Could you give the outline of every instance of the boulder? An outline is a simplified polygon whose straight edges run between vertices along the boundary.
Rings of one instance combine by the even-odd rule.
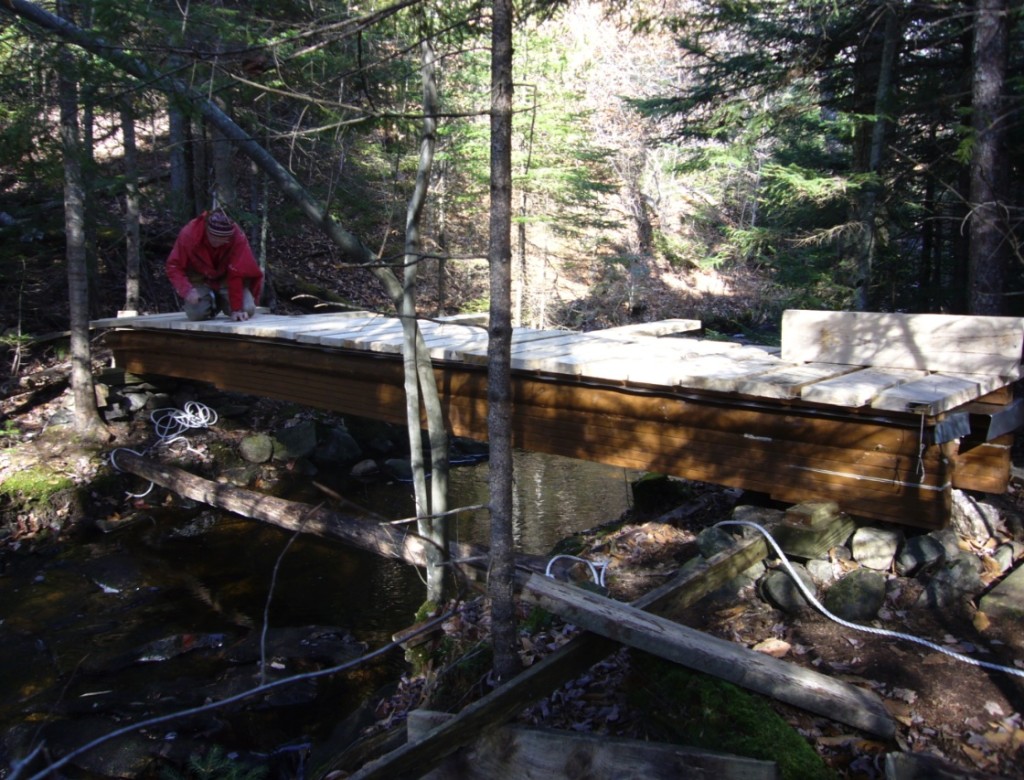
[[[760,580],[760,589],[763,598],[777,608],[788,613],[798,613],[812,606],[795,583],[789,573],[783,569],[772,569]],[[791,564],[798,577],[804,583],[811,594],[817,597],[817,587],[808,571],[800,564]]]
[[[825,594],[823,604],[831,613],[845,620],[861,622],[870,620],[875,618],[885,601],[886,577],[880,572],[864,568],[859,568],[850,572],[831,586]]]
[[[895,558],[902,536],[898,530],[869,526],[860,527],[854,534],[851,543],[851,550],[854,558],[860,565],[874,570],[885,571],[890,569]]]

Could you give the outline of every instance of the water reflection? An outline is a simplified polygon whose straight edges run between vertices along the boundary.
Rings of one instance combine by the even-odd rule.
[[[573,533],[617,519],[630,505],[630,483],[641,476],[642,472],[567,458],[517,450],[513,452],[515,477],[513,492],[513,536],[518,551],[542,555],[548,553],[557,542]],[[350,497],[386,516],[394,518],[408,517],[414,513],[411,485],[375,485],[359,487]],[[489,466],[486,461],[473,466],[458,467],[452,470],[449,493],[449,505],[453,508],[487,503]],[[459,541],[489,544],[489,516],[483,510],[461,514],[452,530]]]

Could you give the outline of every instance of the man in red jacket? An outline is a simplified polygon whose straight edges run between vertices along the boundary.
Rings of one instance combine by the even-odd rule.
[[[183,227],[166,262],[166,273],[177,294],[185,300],[184,310],[189,320],[213,319],[220,310],[235,321],[243,321],[252,317],[261,292],[263,276],[242,230],[221,210],[203,213]]]

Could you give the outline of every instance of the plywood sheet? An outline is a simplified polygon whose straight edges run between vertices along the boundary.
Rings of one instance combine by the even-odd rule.
[[[868,368],[863,369],[805,386],[800,390],[800,397],[806,401],[850,408],[856,408],[867,405],[882,392],[907,382],[927,376],[927,372],[921,370],[899,369],[882,369]]]
[[[946,372],[980,373],[1008,376],[1018,373],[1024,344],[1024,318],[946,315],[788,310],[783,314],[782,335],[782,358],[792,362],[830,362],[864,366],[912,369]]]

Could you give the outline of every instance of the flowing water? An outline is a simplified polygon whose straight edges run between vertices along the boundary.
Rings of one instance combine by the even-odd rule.
[[[416,569],[326,540],[293,535],[278,528],[180,503],[149,508],[135,524],[109,534],[94,532],[47,556],[11,556],[0,580],[0,769],[43,739],[54,757],[98,735],[165,711],[177,711],[245,689],[259,681],[338,664],[389,642],[394,631],[408,627],[426,592]],[[280,752],[293,744],[326,740],[349,714],[408,669],[401,652],[369,666],[315,684],[290,686],[241,705],[226,714],[211,713],[156,726],[91,752],[77,764],[89,777],[112,765],[143,766],[157,743],[168,760],[179,761],[212,741],[240,751]],[[532,453],[515,452],[514,532],[518,550],[542,555],[566,535],[616,519],[629,506],[630,482],[639,475],[617,468]],[[412,516],[411,486],[393,483],[350,486],[346,497],[388,518]],[[486,503],[488,464],[453,469],[450,492],[451,507]],[[460,514],[453,530],[458,539],[488,544],[487,514],[477,511]]]

